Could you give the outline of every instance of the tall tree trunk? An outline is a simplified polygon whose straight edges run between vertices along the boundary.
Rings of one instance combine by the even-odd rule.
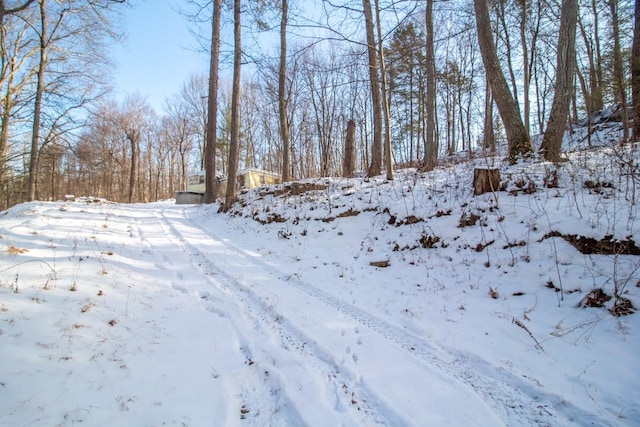
[[[379,0],[375,0],[376,24],[378,43],[378,49],[380,64],[381,84],[381,101],[383,109],[384,123],[384,161],[386,172],[386,180],[394,180],[393,169],[393,156],[391,140],[390,118],[388,94],[387,87],[387,83],[383,44],[382,41],[382,34],[379,9]]]
[[[205,203],[214,203],[218,194],[218,183],[216,175],[216,150],[217,130],[218,84],[219,64],[220,42],[220,27],[222,0],[214,0],[213,5],[212,28],[209,77],[208,88],[207,111],[206,137],[204,162],[205,164],[205,195],[204,199]]]
[[[557,48],[557,59],[555,89],[554,97],[549,118],[540,149],[546,161],[559,162],[563,138],[569,112],[570,104],[574,89],[575,71],[575,42],[578,8],[578,0],[562,0],[560,25]]]
[[[352,178],[355,164],[355,137],[356,125],[354,120],[348,120],[347,125],[345,143],[343,158],[343,177],[348,178]]]
[[[241,65],[241,23],[240,0],[234,0],[234,60],[231,105],[231,134],[228,161],[228,175],[224,208],[225,212],[230,209],[236,198],[236,182],[238,167],[240,129],[239,116],[240,85]]]
[[[130,166],[129,183],[127,199],[129,204],[133,202],[133,197],[137,179],[138,155],[139,147],[140,131],[134,128],[138,124],[134,124],[132,127],[126,130],[126,138],[130,143],[131,153]]]
[[[485,113],[483,129],[483,151],[488,149],[491,154],[494,154],[496,149],[495,140],[495,134],[493,126],[493,99],[490,84],[487,78],[486,80],[485,87]]]
[[[628,112],[626,96],[626,81],[623,68],[623,62],[620,41],[620,34],[618,12],[618,0],[609,0],[609,5],[611,14],[614,46],[613,51],[613,71],[614,89],[616,101],[620,104],[622,116],[623,134],[623,141],[629,141],[629,127]]]
[[[490,82],[493,95],[501,117],[507,136],[509,152],[508,156],[511,163],[515,163],[518,157],[530,153],[532,148],[529,136],[520,116],[518,106],[510,92],[508,85],[501,68],[495,45],[493,41],[489,15],[489,7],[488,0],[474,0],[474,5],[479,45],[487,77]]]
[[[34,107],[32,131],[30,157],[28,175],[27,201],[33,201],[35,198],[36,188],[37,166],[39,151],[40,127],[42,100],[44,89],[44,82],[47,59],[47,52],[48,46],[47,41],[46,0],[40,0],[40,13],[39,58],[38,69],[36,79],[36,89],[34,101]]]
[[[595,46],[594,47],[594,74],[593,79],[594,85],[592,89],[593,97],[593,103],[594,111],[599,111],[604,108],[603,87],[604,86],[602,65],[603,65],[601,44],[599,34],[600,34],[599,15],[600,6],[597,0],[592,0],[593,27],[593,33]]]
[[[436,127],[435,120],[436,88],[436,78],[434,44],[433,17],[433,0],[427,0],[425,15],[426,37],[425,64],[426,95],[425,104],[425,109],[426,121],[425,132],[423,170],[432,170],[435,166],[437,161],[438,147],[435,132]]]
[[[8,144],[9,124],[11,117],[13,94],[13,82],[15,69],[14,68],[15,61],[11,57],[9,65],[8,76],[6,84],[6,90],[3,105],[2,116],[0,119],[2,122],[0,128],[0,182],[3,175],[6,171],[5,169]],[[4,31],[4,27],[0,30]]]
[[[633,39],[631,66],[632,83],[632,99],[634,116],[633,127],[633,141],[640,141],[640,0],[635,0],[635,19]]]
[[[522,0],[520,3],[521,10],[520,23],[520,32],[523,66],[523,98],[524,110],[523,114],[524,120],[524,125],[528,133],[530,133],[530,86],[530,77],[529,54],[526,36],[526,24],[528,19],[527,6],[528,2],[526,0]]]
[[[512,31],[506,21],[505,1],[498,1],[498,12],[497,10],[499,24],[502,24],[504,45],[505,50],[506,64],[512,89],[512,95],[515,101],[515,104],[519,106],[517,80],[515,74],[512,57],[513,57],[512,52],[511,39],[510,35]]]
[[[280,28],[280,58],[278,76],[278,107],[279,113],[280,135],[282,143],[282,182],[286,182],[290,180],[290,138],[287,114],[287,102],[285,90],[286,76],[287,39],[286,30],[287,32],[288,11],[288,0],[282,0],[282,4]]]
[[[378,65],[377,60],[376,46],[374,34],[374,29],[372,12],[370,0],[362,0],[364,12],[366,32],[370,86],[372,99],[373,117],[373,142],[371,148],[371,162],[368,172],[369,176],[380,175],[382,167],[382,111]]]

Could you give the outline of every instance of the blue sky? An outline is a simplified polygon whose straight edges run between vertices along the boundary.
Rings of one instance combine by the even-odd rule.
[[[123,25],[129,37],[123,44],[114,46],[112,52],[117,67],[114,74],[115,87],[119,98],[136,91],[147,97],[148,101],[158,114],[163,114],[162,106],[164,99],[178,92],[183,82],[194,72],[208,73],[208,61],[205,55],[194,51],[197,44],[188,30],[188,22],[177,10],[179,2],[175,0],[142,0],[136,7],[127,9]]]

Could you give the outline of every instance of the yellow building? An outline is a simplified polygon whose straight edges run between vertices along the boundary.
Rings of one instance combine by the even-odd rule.
[[[272,185],[281,183],[281,177],[279,174],[255,168],[247,168],[238,172],[236,183],[238,189],[250,189],[266,185]],[[176,203],[180,204],[185,203],[199,203],[195,200],[201,200],[197,195],[203,195],[205,191],[205,177],[206,175],[204,171],[199,171],[190,173],[187,178],[187,187],[186,191],[176,193]],[[219,188],[219,195],[224,195],[226,191],[227,179],[218,176]]]

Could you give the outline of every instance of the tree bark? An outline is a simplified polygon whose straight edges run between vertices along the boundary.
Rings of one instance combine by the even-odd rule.
[[[204,202],[209,204],[215,202],[218,194],[218,181],[216,175],[216,150],[217,130],[218,84],[219,64],[220,42],[220,27],[222,0],[214,0],[213,5],[212,28],[209,77],[207,105],[206,141],[205,146],[205,193]]]
[[[427,0],[425,15],[426,37],[425,63],[426,69],[425,71],[426,89],[425,110],[426,120],[424,157],[422,170],[432,170],[435,166],[437,161],[438,145],[435,136],[435,127],[436,81],[434,43],[433,18],[433,0]]]
[[[616,101],[620,104],[622,116],[623,134],[623,141],[629,141],[629,127],[628,112],[626,96],[626,80],[623,68],[623,62],[620,41],[620,33],[618,13],[618,0],[609,0],[609,4],[612,21],[612,33],[614,43],[613,52],[613,71],[614,89]]]
[[[40,131],[40,125],[42,104],[42,100],[44,89],[44,78],[47,61],[48,37],[47,33],[46,8],[46,0],[40,0],[40,11],[39,58],[38,69],[36,79],[36,91],[34,101],[34,107],[29,167],[28,174],[27,201],[34,201],[36,194],[37,160],[38,160]]]
[[[488,149],[491,154],[494,154],[496,149],[495,138],[495,134],[493,126],[493,98],[489,81],[488,82],[488,78],[485,83],[485,113],[483,129],[483,151]]]
[[[393,167],[393,154],[391,140],[390,118],[388,94],[384,52],[382,40],[382,34],[380,16],[379,0],[375,0],[376,24],[378,43],[378,50],[380,63],[381,85],[381,101],[383,109],[384,127],[384,161],[386,173],[386,180],[394,180]]]
[[[288,0],[282,0],[282,4],[280,28],[280,58],[278,76],[278,107],[279,113],[280,135],[282,143],[282,183],[286,182],[290,180],[290,138],[287,114],[287,100],[285,91],[286,75],[287,41],[287,37],[286,33],[287,29],[288,13]]]
[[[366,32],[370,86],[372,99],[373,117],[373,142],[371,148],[371,162],[368,172],[369,176],[380,175],[382,167],[382,110],[380,88],[379,73],[377,61],[376,45],[375,41],[373,19],[370,0],[362,0],[364,12]]]
[[[140,131],[134,128],[130,128],[125,131],[127,140],[130,142],[131,151],[130,168],[129,184],[128,195],[128,203],[132,203],[133,201],[134,190],[136,185],[137,177],[138,152],[140,135]]]
[[[474,4],[479,46],[484,65],[494,98],[504,125],[508,142],[508,155],[510,163],[515,163],[518,157],[530,153],[532,149],[530,139],[520,115],[518,106],[510,92],[508,85],[501,68],[495,45],[493,41],[489,15],[489,7],[488,0],[474,0]]]
[[[494,192],[499,190],[500,178],[500,173],[498,169],[484,168],[475,168],[474,171],[473,185],[474,187],[474,195],[478,195],[483,194],[489,192]]]
[[[632,93],[634,118],[633,125],[633,141],[640,141],[640,0],[635,0],[635,19],[633,39],[631,66],[632,83]]]
[[[554,97],[549,118],[540,149],[546,161],[559,162],[565,128],[569,112],[570,104],[574,89],[575,71],[575,42],[578,8],[578,0],[562,0],[560,26],[557,47],[557,58],[555,88]]]
[[[352,178],[354,170],[355,162],[355,137],[356,125],[354,120],[348,120],[347,125],[345,143],[344,151],[343,156],[343,177],[348,178]]]
[[[600,38],[599,11],[601,7],[597,0],[592,0],[591,5],[593,20],[594,53],[593,58],[593,75],[592,80],[593,84],[592,88],[593,104],[593,111],[601,111],[604,107],[603,88],[604,84],[603,73],[603,62]]]
[[[234,0],[234,60],[231,105],[231,134],[228,161],[228,171],[224,210],[227,212],[235,201],[237,193],[236,188],[236,182],[238,167],[240,130],[239,115],[240,86],[241,66],[241,21],[240,0]]]
[[[7,77],[5,97],[3,101],[3,107],[1,119],[2,123],[0,127],[0,182],[6,170],[5,168],[8,144],[9,125],[11,113],[13,106],[13,94],[14,64],[15,63],[12,57],[9,62],[8,79]]]

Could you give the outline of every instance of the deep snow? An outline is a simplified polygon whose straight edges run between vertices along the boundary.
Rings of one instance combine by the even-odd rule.
[[[639,313],[617,317],[610,314],[613,298],[601,307],[582,307],[589,292],[598,287],[613,296],[614,287],[636,307],[640,307],[640,257],[633,255],[582,254],[563,238],[548,236],[552,232],[639,242],[636,196],[640,186],[638,170],[630,146],[604,149],[576,151],[558,170],[558,188],[543,187],[552,165],[538,161],[511,166],[485,159],[448,166],[427,174],[399,170],[393,183],[381,179],[324,179],[304,182],[307,192],[294,187],[263,188],[246,192],[229,214],[217,213],[218,206],[178,206],[171,202],[128,205],[87,198],[69,202],[37,202],[18,205],[0,215],[0,426],[179,426],[413,425],[417,426],[640,425],[640,367]],[[472,196],[473,165],[498,165],[507,191]],[[525,191],[529,182],[535,183],[536,192]]]

